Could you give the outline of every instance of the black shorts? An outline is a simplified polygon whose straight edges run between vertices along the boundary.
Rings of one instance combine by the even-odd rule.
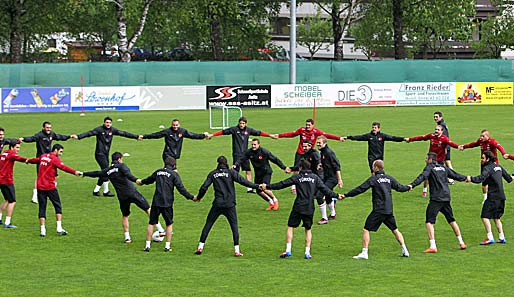
[[[369,231],[374,232],[378,231],[378,230],[382,223],[383,223],[392,231],[396,230],[397,228],[395,218],[393,214],[382,214],[372,211],[368,216],[365,223],[364,228],[365,229]]]
[[[323,193],[321,191],[317,191],[315,197],[317,201],[318,205],[322,205],[325,201],[328,204],[332,202],[333,199],[330,197],[325,197]],[[330,178],[326,180],[325,179],[324,184],[331,190],[333,190],[338,183],[337,178]]]
[[[441,212],[445,217],[448,223],[454,222],[455,220],[450,202],[438,202],[430,201],[427,207],[426,212],[426,223],[436,224],[436,218],[439,212]]]
[[[304,155],[300,154],[297,151],[295,154],[294,163],[292,167],[291,168],[296,166],[296,164],[299,164],[300,159],[302,159]]]
[[[262,174],[261,172],[255,172],[254,181],[254,183],[259,184],[260,184],[264,183],[268,185],[271,183],[271,179],[272,175],[271,173],[266,173]],[[257,193],[261,193],[263,191],[260,189],[256,189]]]
[[[4,197],[4,200],[8,201],[8,203],[11,203],[16,202],[15,191],[14,185],[12,184],[0,184],[0,189]]]
[[[162,214],[162,216],[166,224],[166,226],[173,224],[173,208],[171,207],[157,207],[152,206],[150,212],[149,219],[149,223],[150,225],[154,225],[158,223],[159,215]]]
[[[302,214],[298,212],[297,212],[293,209],[290,214],[288,221],[288,227],[292,227],[294,228],[299,227],[300,224],[303,220],[303,225],[302,225],[306,230],[310,230],[312,228],[313,220],[313,214],[307,215],[309,214]]]
[[[492,219],[500,219],[504,213],[505,204],[505,200],[496,200],[486,199],[483,205],[481,214],[481,218]]]
[[[136,193],[125,199],[119,199],[119,204],[122,215],[126,217],[130,215],[130,205],[133,203],[141,209],[146,212],[150,207],[150,206],[146,199],[138,192],[136,192]]]
[[[57,214],[62,214],[62,208],[59,195],[57,189],[49,190],[41,190],[37,189],[37,195],[39,208],[39,212],[38,217],[41,218],[46,218],[46,214],[47,198],[50,200],[54,207],[56,215]]]

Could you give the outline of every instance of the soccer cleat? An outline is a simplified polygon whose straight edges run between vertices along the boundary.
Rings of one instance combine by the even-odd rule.
[[[10,224],[4,224],[4,228],[11,229],[16,229],[17,227],[17,226]]]
[[[292,256],[291,252],[282,252],[284,253],[280,254],[280,258],[287,258]]]
[[[294,194],[296,194],[296,190],[294,187],[292,190],[291,188],[291,193]]]
[[[40,233],[40,237],[45,237],[47,235],[44,233]]]
[[[255,191],[254,190],[249,188],[248,190],[247,188],[247,193],[251,194],[249,193],[255,193]]]
[[[150,247],[145,247],[143,251],[146,252],[150,252]]]
[[[361,253],[360,253],[352,258],[355,259],[363,259],[367,260],[368,259],[368,255],[363,253],[362,251]]]
[[[98,191],[93,191],[93,196],[100,196],[100,192]]]
[[[105,197],[113,197],[116,195],[114,194],[109,191],[106,192],[104,192],[103,195]]]
[[[267,211],[271,211],[274,207],[274,204],[270,204],[265,210]]]
[[[173,250],[170,248],[164,248],[164,252],[170,252]]]
[[[0,218],[0,224],[3,224],[3,222]]]
[[[197,249],[194,253],[194,254],[199,255],[201,255],[203,252],[203,248],[197,248]]]
[[[326,219],[322,218],[322,219],[318,221],[318,225],[324,225],[329,223],[330,222]]]
[[[448,184],[450,185],[452,185],[456,182],[452,179],[448,179]]]
[[[38,201],[37,196],[33,196],[31,202],[35,204],[38,204]]]
[[[403,251],[402,253],[402,257],[410,257],[410,255],[408,251]]]
[[[279,206],[278,200],[275,200],[273,206],[273,210],[276,211],[278,210]]]
[[[424,253],[437,253],[437,248],[429,248],[425,250],[424,249]]]
[[[304,258],[308,260],[312,259],[312,256],[310,254],[306,254],[305,253]]]
[[[64,230],[58,231],[57,230],[57,234],[63,236],[67,235],[69,233],[63,229]]]
[[[461,250],[463,250],[467,248],[467,245],[464,243],[460,244],[459,245]]]
[[[335,220],[337,216],[335,215],[332,216],[331,214],[328,218],[330,220]]]
[[[131,238],[126,238],[124,242],[126,243],[124,244],[128,244],[132,243],[132,242]]]
[[[490,239],[485,239],[484,241],[480,242],[480,245],[487,245],[494,244],[495,242],[495,240],[494,239],[488,240]]]
[[[422,196],[421,194],[422,198],[426,198],[427,196],[427,192],[422,192]]]
[[[507,244],[506,239],[500,239],[496,242],[502,244],[506,244],[506,242]]]
[[[242,257],[243,255],[243,253],[237,252],[233,254],[235,255],[233,256],[238,257]]]

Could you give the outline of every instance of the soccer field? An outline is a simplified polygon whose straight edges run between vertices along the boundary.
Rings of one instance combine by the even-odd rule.
[[[313,225],[312,260],[303,259],[305,233],[302,228],[296,229],[291,259],[279,259],[279,254],[284,250],[287,219],[295,196],[287,189],[275,192],[280,202],[280,210],[266,213],[266,203],[255,194],[247,194],[244,187],[236,185],[242,258],[234,257],[230,228],[223,216],[217,221],[207,240],[204,253],[199,256],[193,254],[212,201],[212,187],[200,203],[192,203],[176,192],[174,208],[175,219],[171,253],[163,253],[164,243],[152,243],[151,253],[143,253],[148,218],[136,207],[132,205],[131,226],[132,244],[124,244],[117,198],[93,197],[92,191],[97,179],[76,177],[60,171],[58,185],[63,207],[63,226],[70,234],[62,237],[55,234],[55,218],[52,206],[47,207],[47,236],[40,239],[37,206],[30,202],[35,176],[35,166],[16,163],[14,171],[17,202],[12,221],[19,229],[0,229],[0,254],[2,258],[1,296],[179,296],[474,296],[507,294],[514,265],[514,207],[509,203],[514,197],[514,183],[505,185],[507,199],[505,215],[502,219],[508,244],[478,245],[486,236],[480,217],[482,198],[480,185],[460,183],[451,186],[454,213],[469,249],[460,250],[454,234],[442,215],[438,217],[435,232],[439,253],[423,254],[428,245],[424,221],[428,198],[421,198],[421,185],[408,193],[393,193],[396,219],[410,252],[410,258],[402,258],[399,245],[385,226],[371,236],[369,260],[355,260],[351,257],[361,252],[361,233],[366,217],[371,210],[371,191],[337,203],[337,219],[324,226]],[[434,130],[433,111],[442,111],[452,140],[460,145],[477,139],[482,129],[489,129],[492,137],[499,141],[509,153],[514,154],[513,106],[471,106],[466,107],[393,107],[317,109],[316,127],[326,132],[343,136],[368,133],[374,120],[381,122],[383,133],[405,137],[428,134]],[[168,127],[173,118],[180,119],[182,127],[197,133],[209,131],[209,111],[160,111],[156,112],[129,112],[89,113],[82,117],[77,113],[30,114],[3,114],[0,126],[4,127],[8,138],[31,136],[40,130],[43,121],[52,121],[54,132],[61,134],[82,133],[102,124],[105,116],[112,116],[114,127],[137,134],[159,131],[160,124]],[[216,167],[216,157],[222,154],[231,159],[231,137],[221,136],[208,140],[185,140],[178,169],[186,188],[195,195],[208,172]],[[401,143],[388,142],[386,146],[385,171],[403,184],[412,182],[423,169],[429,142]],[[123,159],[137,178],[145,178],[162,165],[163,139],[138,141],[115,137],[111,150],[131,154]],[[271,133],[290,132],[303,125],[312,115],[311,109],[244,109],[250,127]],[[367,160],[367,143],[351,141],[342,143],[329,140],[329,145],[341,159],[344,188],[335,192],[344,193],[363,182],[369,175]],[[63,163],[79,171],[99,170],[94,158],[95,138],[59,142],[64,145]],[[478,175],[480,171],[480,148],[451,151],[454,170],[465,175]],[[262,147],[269,149],[287,165],[291,165],[299,138],[283,139],[260,138]],[[35,144],[21,145],[20,156],[35,156]],[[273,164],[273,183],[289,177]],[[154,185],[137,187],[151,203]],[[500,164],[514,174],[514,161],[501,159]],[[317,208],[313,219],[319,220],[320,214]]]

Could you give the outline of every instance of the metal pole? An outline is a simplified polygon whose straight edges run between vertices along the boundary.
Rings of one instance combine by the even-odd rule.
[[[289,59],[290,67],[290,84],[295,84],[296,82],[296,0],[291,0],[290,11],[290,61]]]

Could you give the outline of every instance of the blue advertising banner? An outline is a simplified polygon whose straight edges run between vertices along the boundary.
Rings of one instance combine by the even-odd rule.
[[[70,88],[2,88],[2,99],[1,108],[3,113],[14,112],[70,112],[71,103]]]

